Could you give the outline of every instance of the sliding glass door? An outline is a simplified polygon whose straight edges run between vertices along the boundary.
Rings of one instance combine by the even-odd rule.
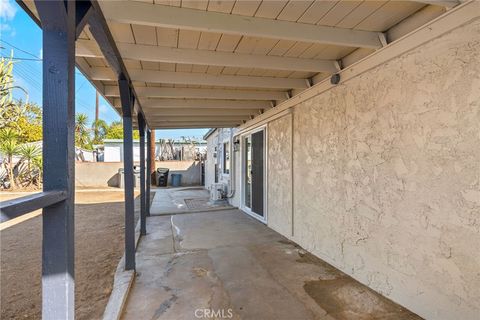
[[[248,212],[256,216],[262,220],[264,220],[264,200],[265,188],[264,184],[265,164],[265,137],[264,130],[260,130],[243,137],[243,161],[244,187],[243,185],[244,192],[243,203]]]

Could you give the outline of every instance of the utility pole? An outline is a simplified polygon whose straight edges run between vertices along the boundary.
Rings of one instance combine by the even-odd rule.
[[[95,142],[98,143],[98,129],[99,111],[99,95],[98,90],[96,90],[96,94],[95,109],[95,113],[94,138]]]
[[[95,121],[98,121],[99,119],[99,94],[97,90],[96,92],[96,96],[95,113]]]

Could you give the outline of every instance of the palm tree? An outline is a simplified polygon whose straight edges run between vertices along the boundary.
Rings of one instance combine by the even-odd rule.
[[[33,164],[37,163],[37,159],[41,157],[41,150],[37,145],[31,144],[23,144],[18,150],[18,154],[22,157],[22,161],[26,161],[27,163],[27,183],[29,184],[33,182],[34,178],[33,176],[32,178],[32,164]]]
[[[13,157],[18,151],[17,134],[10,128],[3,128],[0,132],[0,141],[1,139],[0,147],[0,152],[3,153],[7,160],[7,168],[10,184],[12,189],[16,188],[15,187],[14,167],[13,162]]]
[[[75,144],[79,147],[84,148],[89,147],[90,143],[90,138],[88,126],[88,117],[87,115],[83,113],[78,113],[80,114],[76,114],[75,129]]]
[[[103,120],[99,119],[95,120],[92,124],[92,128],[94,132],[94,138],[93,143],[95,144],[101,144],[106,135],[108,131],[109,127],[107,123]]]

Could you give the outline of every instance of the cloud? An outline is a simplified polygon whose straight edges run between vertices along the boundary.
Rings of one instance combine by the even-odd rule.
[[[110,109],[110,107],[108,107],[108,106],[104,104],[100,104],[99,107],[99,113],[102,114],[107,114]]]
[[[43,59],[43,48],[41,48],[39,52],[39,58],[42,59]]]
[[[12,30],[10,29],[12,29],[10,25],[6,24],[1,24],[0,22],[0,32],[7,32]]]
[[[7,21],[13,20],[15,16],[17,10],[16,8],[10,0],[1,0],[0,3],[0,19]]]
[[[1,35],[6,33],[10,33],[10,36],[13,37],[16,35],[16,30],[13,28],[8,24],[0,23],[0,38],[1,36]],[[1,1],[3,0],[0,0]]]

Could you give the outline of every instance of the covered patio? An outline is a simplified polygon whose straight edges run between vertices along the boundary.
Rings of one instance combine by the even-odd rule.
[[[122,116],[124,133],[125,201],[125,253],[120,272],[124,272],[123,295],[113,297],[117,304],[107,313],[107,319],[191,319],[199,316],[209,318],[204,310],[224,312],[218,318],[269,319],[417,319],[414,314],[307,252],[294,243],[238,210],[222,210],[159,216],[154,216],[150,206],[152,161],[150,134],[152,130],[174,128],[237,128],[239,134],[293,113],[294,106],[338,86],[461,26],[480,18],[480,2],[474,1],[161,1],[19,1],[19,3],[43,29],[43,126],[44,192],[2,205],[2,222],[43,207],[43,240],[42,315],[44,319],[74,319],[74,313],[74,164],[75,66],[79,69]],[[141,218],[136,238],[134,220],[133,128],[140,130],[140,172]],[[292,204],[276,203],[278,211],[291,205],[291,229],[284,233],[294,235],[294,200],[291,190]],[[412,302],[411,296],[405,298],[400,285],[396,297]],[[290,135],[293,149],[294,131],[288,133],[280,130],[282,139]],[[439,310],[416,306],[430,316]],[[466,309],[471,316],[476,308],[468,300]],[[293,186],[294,179],[293,164],[288,183]],[[367,284],[374,286],[378,279],[374,276]],[[336,245],[343,255],[343,242]],[[354,238],[354,245],[364,240]],[[354,273],[343,264],[344,271]]]
[[[207,318],[254,319],[421,319],[416,315],[394,303],[304,250],[294,243],[237,209],[159,216],[151,216],[146,219],[151,232],[142,238],[137,248],[137,274],[124,308],[122,319],[184,319]]]

